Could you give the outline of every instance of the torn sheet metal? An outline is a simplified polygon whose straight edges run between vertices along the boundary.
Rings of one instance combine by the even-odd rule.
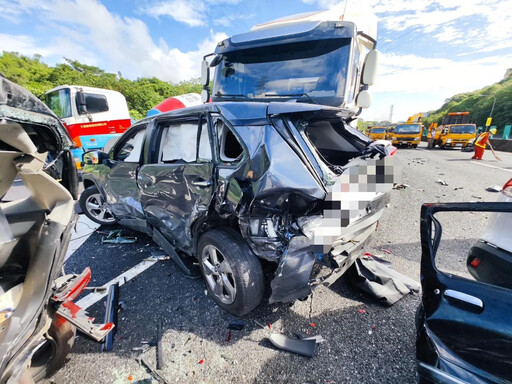
[[[358,287],[374,296],[380,302],[388,306],[392,305],[405,296],[413,292],[418,293],[420,289],[420,284],[407,276],[393,270],[385,263],[380,262],[373,258],[368,256],[364,256],[356,260],[348,272],[349,279]]]

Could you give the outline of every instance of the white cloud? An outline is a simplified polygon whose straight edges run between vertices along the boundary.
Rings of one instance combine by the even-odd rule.
[[[201,1],[174,0],[169,2],[166,0],[146,8],[145,11],[148,15],[155,17],[164,16],[168,16],[178,21],[193,27],[206,25],[206,20],[205,9],[206,11],[205,3]]]
[[[502,79],[512,59],[512,52],[506,55],[487,57],[462,63],[446,58],[426,58],[411,54],[406,55],[388,54],[382,54],[376,84],[369,89],[374,96],[374,104],[362,117],[368,120],[376,119],[381,120],[388,118],[390,105],[394,104],[394,121],[402,120],[413,114],[439,108],[443,103],[445,99],[459,93],[470,92],[492,84]]]
[[[155,77],[168,81],[177,82],[199,77],[202,56],[213,51],[217,42],[227,37],[225,34],[211,32],[196,46],[185,52],[170,46],[162,39],[155,42],[152,38],[146,24],[139,19],[118,16],[109,12],[106,7],[97,0],[82,0],[78,2],[67,0],[56,0],[52,3],[48,3],[43,10],[36,3],[24,11],[38,11],[38,22],[52,29],[53,35],[59,37],[52,39],[3,34],[0,40],[0,50],[15,51],[28,55],[41,54],[45,60],[56,61],[66,57],[92,65],[97,65],[110,72],[120,71],[129,78],[144,77]]]

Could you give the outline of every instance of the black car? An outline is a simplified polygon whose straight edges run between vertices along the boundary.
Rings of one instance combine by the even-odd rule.
[[[436,264],[442,233],[441,223],[433,214],[441,212],[512,212],[512,204],[505,202],[496,203],[462,203],[426,204],[422,207],[421,218],[421,240],[422,244],[421,281],[423,292],[422,302],[417,315],[417,370],[419,383],[512,383],[512,290],[508,287],[490,282],[475,280],[440,270]]]
[[[197,257],[210,294],[219,305],[235,315],[242,315],[254,309],[262,299],[265,284],[259,258],[269,261],[275,271],[270,302],[287,302],[308,296],[315,284],[330,284],[345,272],[360,254],[359,250],[373,232],[386,204],[395,177],[392,162],[395,149],[387,143],[374,143],[344,122],[343,110],[324,106],[296,103],[225,102],[212,103],[170,112],[143,120],[132,126],[107,153],[91,152],[84,155],[83,183],[85,189],[80,198],[81,209],[93,220],[101,224],[119,223],[125,226],[148,234],[189,274],[184,255]],[[325,266],[329,273],[316,274]]]

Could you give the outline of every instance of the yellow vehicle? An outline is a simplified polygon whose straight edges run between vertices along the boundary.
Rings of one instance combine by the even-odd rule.
[[[476,137],[476,125],[469,123],[470,119],[469,112],[450,112],[443,119],[443,125],[436,130],[433,146],[437,145],[441,148],[450,147],[456,147],[465,148],[471,140]]]
[[[393,131],[390,135],[389,139],[392,140],[392,144],[396,146],[407,145],[416,148],[420,142],[422,134],[423,126],[421,122],[416,122],[414,123],[401,123],[396,125]]]
[[[383,126],[373,126],[369,128],[367,132],[367,136],[372,140],[385,140],[387,135],[387,128]]]

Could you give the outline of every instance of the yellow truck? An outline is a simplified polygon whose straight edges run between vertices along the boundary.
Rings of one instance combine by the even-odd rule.
[[[367,132],[367,136],[372,140],[383,140],[387,139],[387,128],[383,126],[373,126],[369,128]]]
[[[391,133],[389,138],[392,142],[393,145],[398,146],[407,145],[416,148],[420,142],[422,134],[423,126],[420,121],[415,123],[401,123],[397,124]]]
[[[443,123],[436,131],[433,144],[434,148],[437,144],[440,148],[452,147],[465,148],[471,140],[476,137],[476,125],[469,123],[470,119],[469,112],[450,112],[443,119]]]

